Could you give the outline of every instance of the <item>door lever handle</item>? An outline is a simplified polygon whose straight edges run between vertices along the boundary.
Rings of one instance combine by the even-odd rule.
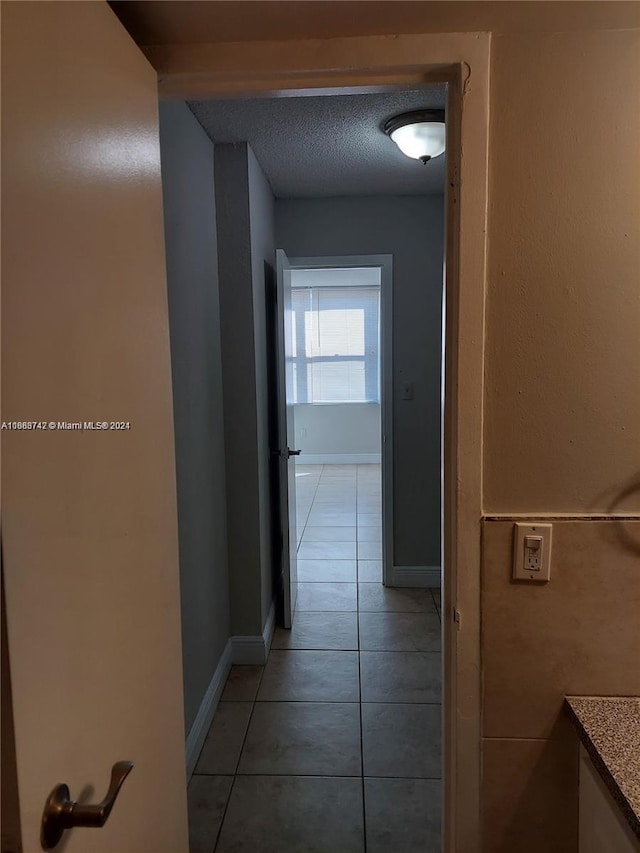
[[[131,761],[120,761],[113,765],[109,787],[106,795],[102,802],[92,805],[87,805],[71,800],[68,785],[61,783],[55,786],[47,799],[43,813],[41,827],[41,845],[44,850],[54,849],[60,841],[65,830],[75,827],[102,827],[108,819],[123,782],[135,765]]]
[[[298,456],[300,455],[302,451],[298,449],[299,450],[292,450],[288,448],[287,449],[287,454],[288,458],[289,458],[293,456]]]

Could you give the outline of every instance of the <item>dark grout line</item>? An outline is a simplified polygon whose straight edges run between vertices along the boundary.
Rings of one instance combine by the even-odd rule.
[[[441,654],[442,650],[438,648],[415,649],[381,648],[363,647],[359,649],[354,646],[340,648],[326,647],[292,646],[285,648],[275,648],[271,651],[280,652],[330,652],[334,653],[345,652],[351,653],[355,652],[374,653],[405,654]],[[239,700],[230,700],[234,702]],[[252,700],[243,700],[247,702]]]
[[[363,842],[363,847],[364,853],[367,853],[367,832],[366,809],[364,774],[364,728],[362,708],[362,669],[361,664],[359,607],[360,601],[360,592],[358,584],[356,582],[356,623],[358,654],[358,670],[359,704],[360,738],[361,770],[361,779]],[[358,503],[357,494],[358,490],[357,486],[358,482],[358,469],[356,466],[356,520],[357,518]],[[356,527],[356,559],[358,556],[359,538],[358,533],[358,527]],[[356,563],[356,581],[358,581],[358,567]]]
[[[320,483],[322,474],[321,470],[318,480],[310,506],[302,530],[302,534],[299,538],[299,540],[296,544],[296,555],[299,550],[304,534],[308,525],[309,517],[310,516]],[[297,519],[296,517],[296,538],[298,538]],[[296,504],[294,511],[297,515],[297,498],[296,500]],[[295,463],[294,465],[294,472],[295,470]],[[324,469],[324,466],[321,467]]]
[[[214,853],[217,848],[231,798],[238,774],[238,770],[243,751],[245,746],[249,730],[257,702],[257,698],[263,677],[266,664],[265,660],[265,665],[261,665],[261,671],[252,705],[251,710],[236,763],[232,781],[221,820],[219,825],[213,850]],[[226,774],[202,774],[205,775],[228,775]]]
[[[217,849],[227,812],[237,777],[234,773],[226,800],[223,812],[222,818],[220,821],[217,832],[213,849],[213,853]],[[222,774],[197,774],[200,775],[224,775]]]
[[[236,775],[241,778],[251,778],[288,777],[292,776],[300,778],[315,778],[326,779],[330,778],[343,779],[359,779],[361,774],[355,775],[329,774],[299,773],[245,773]],[[364,779],[422,780],[431,781],[441,781],[441,777],[433,777],[404,775],[402,776],[364,776]],[[194,775],[209,777],[213,777],[217,776],[231,778],[229,774],[209,774],[203,773]]]
[[[419,702],[403,701],[399,700],[391,701],[362,701],[362,699],[355,700],[325,699],[289,699],[277,698],[279,699],[257,700],[255,704],[265,705],[286,704],[302,704],[325,705],[391,705],[414,706],[442,706],[442,701],[428,701],[424,700]]]

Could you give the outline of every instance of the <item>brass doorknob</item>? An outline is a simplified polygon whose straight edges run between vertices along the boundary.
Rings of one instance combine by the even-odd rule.
[[[102,827],[108,818],[124,780],[133,768],[133,761],[120,761],[113,765],[108,792],[101,803],[92,805],[79,804],[71,799],[68,786],[62,783],[55,786],[47,799],[43,813],[41,827],[41,845],[44,850],[54,849],[60,841],[65,830],[75,827]]]

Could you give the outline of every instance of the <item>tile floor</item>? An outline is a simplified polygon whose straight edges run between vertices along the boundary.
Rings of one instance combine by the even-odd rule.
[[[440,851],[440,700],[441,686],[439,593],[430,590],[384,589],[382,582],[379,465],[297,466],[297,499],[299,599],[292,631],[276,630],[267,666],[233,666],[189,787],[190,853],[433,853]]]

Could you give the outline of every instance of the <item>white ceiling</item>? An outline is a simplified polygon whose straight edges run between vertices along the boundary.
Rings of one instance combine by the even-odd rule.
[[[444,190],[445,154],[424,165],[403,155],[380,128],[385,120],[401,112],[425,108],[444,108],[446,104],[446,88],[443,83],[409,91],[331,96],[294,97],[190,102],[189,106],[214,142],[249,142],[277,197],[290,198],[377,195],[409,195],[442,194]]]

